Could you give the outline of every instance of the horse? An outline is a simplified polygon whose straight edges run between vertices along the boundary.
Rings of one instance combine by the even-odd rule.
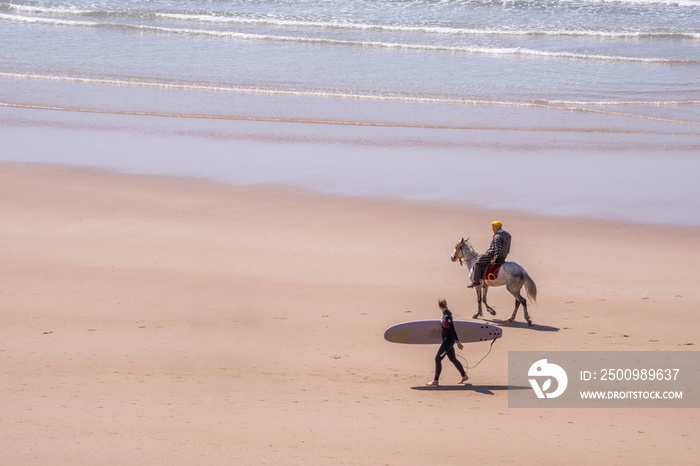
[[[513,322],[521,303],[529,326],[533,325],[528,313],[526,299],[521,296],[520,291],[524,285],[530,299],[536,303],[537,289],[535,283],[524,269],[515,262],[503,262],[496,278],[482,279],[479,286],[474,287],[477,295],[478,311],[473,317],[474,319],[482,317],[482,301],[491,315],[496,315],[496,311],[487,304],[486,297],[489,286],[500,286],[505,285],[507,290],[515,297],[515,308],[508,322]],[[459,261],[461,265],[467,264],[470,280],[473,276],[473,268],[479,256],[467,239],[462,238],[456,245],[451,258],[453,262]]]

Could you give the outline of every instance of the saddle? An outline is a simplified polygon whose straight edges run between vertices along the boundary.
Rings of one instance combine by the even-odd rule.
[[[483,280],[494,280],[497,278],[499,271],[501,267],[505,262],[501,262],[493,265],[489,263],[484,270],[483,275]]]

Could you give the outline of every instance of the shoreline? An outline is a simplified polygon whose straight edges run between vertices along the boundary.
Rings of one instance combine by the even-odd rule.
[[[128,110],[113,110],[94,108],[84,108],[54,105],[10,102],[0,102],[0,107],[16,109],[81,113],[86,114],[170,118],[197,120],[217,120],[245,122],[278,123],[289,123],[348,126],[353,127],[376,127],[420,129],[531,132],[596,133],[675,136],[690,137],[700,136],[700,132],[666,131],[653,130],[593,127],[560,127],[556,126],[546,127],[505,127],[490,126],[406,123],[363,120],[352,120],[292,117],[255,116],[182,113]],[[691,120],[680,120],[655,116],[607,112],[585,108],[575,108],[543,103],[520,104],[516,103],[478,103],[468,103],[474,107],[522,107],[526,109],[546,110],[556,112],[570,112],[574,110],[586,113],[615,116],[673,125],[689,128],[700,126],[700,122]]]
[[[69,112],[4,108],[0,109],[0,134],[7,146],[1,161],[93,166],[121,172],[206,178],[234,185],[264,184],[298,186],[322,193],[455,203],[478,208],[528,212],[537,215],[608,219],[648,223],[700,226],[700,191],[690,174],[700,169],[700,159],[692,156],[700,146],[696,136],[618,134],[538,132],[535,137],[531,132],[342,126],[253,121],[198,121],[148,116],[101,114],[73,114]],[[496,179],[487,175],[495,170],[500,174]]]

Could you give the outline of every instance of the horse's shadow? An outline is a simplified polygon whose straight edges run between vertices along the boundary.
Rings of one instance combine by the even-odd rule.
[[[487,322],[501,327],[529,329],[539,331],[554,332],[558,332],[561,328],[549,326],[534,324],[530,326],[525,322],[509,322],[505,320],[495,319],[482,319]]]
[[[411,387],[412,390],[425,391],[469,391],[493,396],[495,391],[528,389],[532,387],[519,386],[497,385],[473,385],[468,383],[463,385],[441,385],[436,387],[430,386],[423,386]]]

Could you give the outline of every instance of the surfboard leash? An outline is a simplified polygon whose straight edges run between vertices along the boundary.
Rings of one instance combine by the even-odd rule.
[[[457,355],[459,358],[464,360],[466,367],[467,365],[466,369],[470,370],[476,368],[490,353],[494,344],[497,339],[498,338],[494,338],[491,343],[488,351],[485,356],[480,359],[474,366],[469,366],[466,358],[461,356],[462,355]]]

